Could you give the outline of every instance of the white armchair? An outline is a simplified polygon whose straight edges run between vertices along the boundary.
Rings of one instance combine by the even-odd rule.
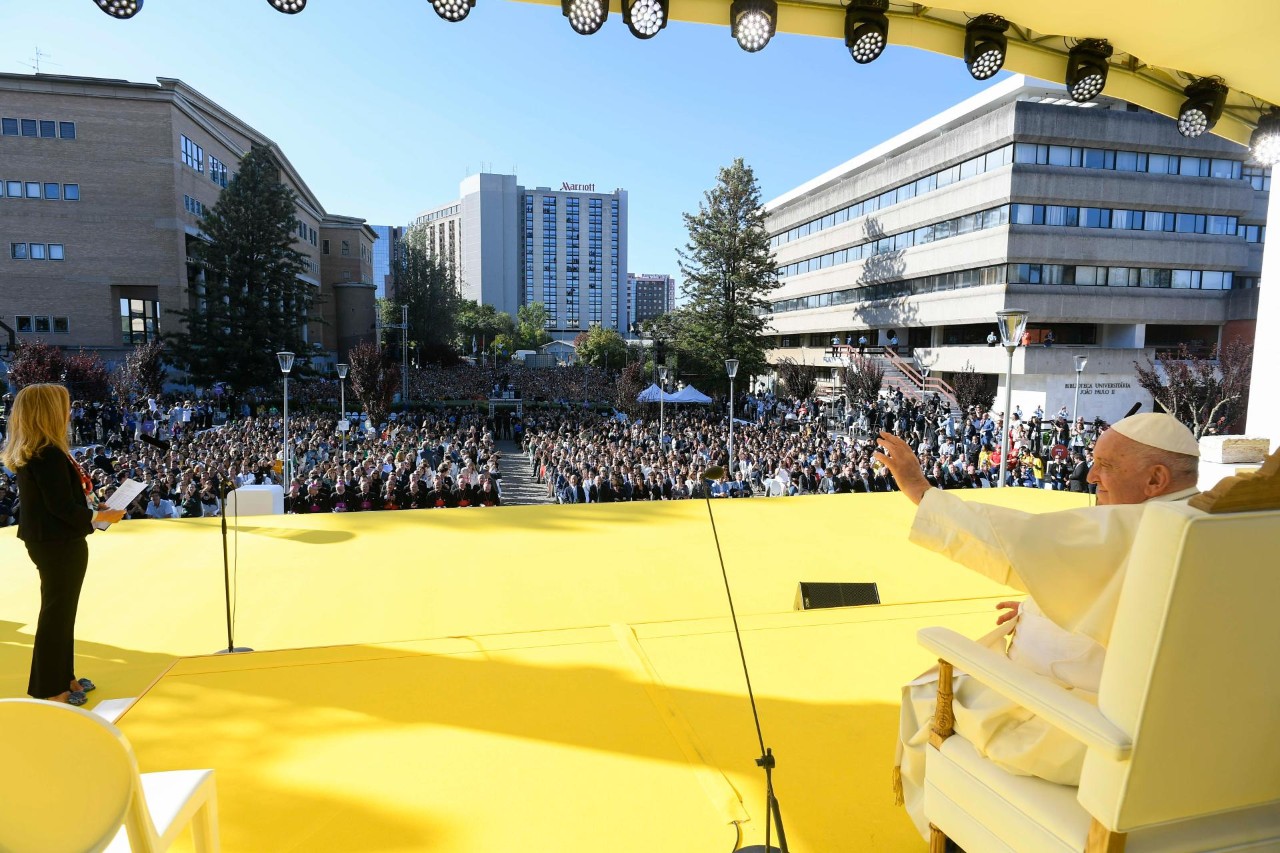
[[[129,742],[117,728],[95,714],[63,704],[29,699],[0,700],[0,754],[3,758],[3,771],[0,775],[0,851],[162,851],[191,825],[196,853],[215,853],[219,848],[214,770],[183,770],[140,774]]]
[[[990,851],[1135,852],[1143,851],[1280,850],[1280,727],[1274,720],[1280,701],[1280,618],[1280,510],[1210,514],[1183,503],[1152,503],[1145,511],[1128,568],[1103,671],[1097,706],[987,649],[943,627],[920,630],[919,642],[941,658],[938,709],[926,759],[924,811],[932,827],[931,851],[943,851],[948,837],[969,853]],[[1002,771],[951,730],[951,685],[953,665],[1066,732],[1088,747],[1079,789]]]

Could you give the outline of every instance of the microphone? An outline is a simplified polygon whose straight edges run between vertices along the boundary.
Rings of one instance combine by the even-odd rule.
[[[140,435],[140,440],[144,443],[157,448],[162,451],[166,452],[170,450],[171,446],[170,441],[157,439],[145,434]]]
[[[702,477],[704,480],[713,481],[718,480],[725,475],[725,469],[720,466],[711,466],[704,469],[702,473]]]

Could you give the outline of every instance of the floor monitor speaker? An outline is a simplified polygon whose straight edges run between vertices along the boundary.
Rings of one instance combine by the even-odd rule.
[[[880,604],[880,599],[877,584],[873,582],[799,582],[794,606],[796,610],[802,610]]]

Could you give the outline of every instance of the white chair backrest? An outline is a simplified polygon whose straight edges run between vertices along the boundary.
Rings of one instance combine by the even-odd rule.
[[[1156,503],[1144,513],[1128,565],[1099,691],[1099,706],[1105,715],[1135,739],[1129,761],[1115,762],[1090,752],[1086,758],[1079,799],[1089,812],[1117,831],[1280,801],[1280,728],[1271,721],[1280,702],[1277,654],[1280,650],[1280,620],[1275,612],[1280,593],[1280,511],[1209,515],[1184,504]]]
[[[74,850],[79,851],[101,851],[112,841],[124,820],[138,779],[136,761],[125,737],[117,728],[95,715],[68,705],[28,699],[8,699],[0,701],[0,851]]]
[[[767,495],[772,497],[783,496],[784,490],[782,482],[776,479],[770,479],[765,481],[767,490]]]

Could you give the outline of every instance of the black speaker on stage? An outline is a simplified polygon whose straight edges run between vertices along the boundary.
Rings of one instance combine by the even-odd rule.
[[[844,582],[799,582],[794,606],[796,610],[803,610],[881,604],[877,584],[873,582],[848,583]]]

